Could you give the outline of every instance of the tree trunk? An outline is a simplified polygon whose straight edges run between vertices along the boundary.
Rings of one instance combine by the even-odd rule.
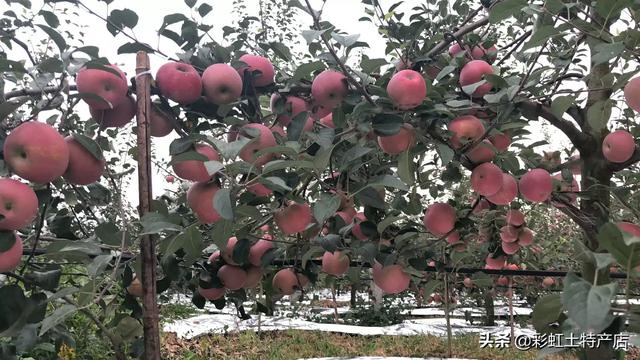
[[[483,295],[484,299],[483,303],[485,310],[484,326],[495,326],[495,319],[494,306],[493,297],[490,291],[483,291]]]

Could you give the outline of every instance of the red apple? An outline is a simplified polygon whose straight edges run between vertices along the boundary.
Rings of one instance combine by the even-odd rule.
[[[502,152],[506,151],[509,147],[511,143],[511,139],[509,135],[505,133],[499,133],[489,136],[489,140],[494,147],[500,152]]]
[[[136,100],[131,96],[126,96],[125,99],[112,109],[101,110],[101,109],[90,108],[90,114],[92,119],[103,128],[115,127],[120,128],[126,126],[136,116],[137,108]]]
[[[259,267],[253,267],[253,266],[246,270],[247,275],[245,283],[243,287],[246,289],[253,288],[254,288],[259,285],[262,278],[264,274],[261,268]]]
[[[80,185],[87,185],[99,181],[105,168],[106,164],[104,158],[97,158],[73,137],[73,136],[69,136],[64,139],[68,146],[69,152],[69,159],[68,166],[63,176],[69,183]]]
[[[513,209],[512,209],[507,212],[506,217],[506,222],[510,225],[517,227],[521,226],[525,223],[525,219],[524,215],[521,211]]]
[[[172,166],[174,173],[179,177],[183,179],[198,182],[206,182],[213,176],[209,174],[203,161],[197,160],[187,160],[185,161],[175,162]],[[209,145],[205,144],[195,144],[195,150],[196,152],[206,157],[209,161],[213,160],[220,161],[220,157],[217,151]]]
[[[375,284],[387,294],[397,294],[402,292],[409,288],[411,278],[408,274],[404,272],[404,267],[401,265],[391,265],[383,267],[381,264],[376,261],[373,266],[373,280]]]
[[[508,205],[517,196],[518,190],[518,186],[516,180],[509,174],[503,172],[502,186],[499,191],[495,194],[487,197],[487,200],[496,205]]]
[[[525,199],[532,202],[543,202],[547,200],[553,191],[553,181],[550,175],[546,170],[537,168],[530,170],[522,176],[519,182],[519,186],[520,192]]]
[[[233,236],[228,239],[226,243],[224,248],[222,249],[220,254],[223,260],[228,264],[235,265],[240,265],[234,261],[233,260],[233,254],[235,246],[236,245],[238,241],[237,237]]]
[[[240,158],[245,161],[253,164],[256,166],[262,166],[273,158],[274,154],[268,154],[262,155],[256,158],[254,154],[266,148],[277,146],[277,143],[271,129],[261,124],[253,123],[242,126],[242,131],[241,131],[253,139],[243,147],[239,154]],[[253,137],[257,134],[257,137]]]
[[[640,226],[637,225],[629,222],[619,222],[616,224],[621,231],[635,237],[640,237]]]
[[[23,243],[21,238],[15,233],[15,241],[12,247],[5,251],[0,253],[0,273],[10,272],[16,269],[20,263],[23,252]]]
[[[256,73],[254,76],[254,85],[257,87],[264,87],[274,83],[275,79],[275,71],[273,65],[270,60],[264,57],[255,55],[245,54],[239,58],[240,61],[246,63],[248,67],[248,69],[244,67],[238,70],[242,78],[246,69],[251,72],[259,71],[259,74]]]
[[[199,221],[206,224],[210,224],[218,221],[221,217],[215,209],[213,205],[213,199],[219,188],[215,183],[208,183],[201,182],[197,183],[194,183],[189,189],[187,193],[187,202],[189,206],[194,212]]]
[[[297,275],[292,268],[286,268],[278,271],[275,275],[272,280],[272,284],[275,290],[277,290],[280,294],[285,295],[292,295],[295,291],[304,287],[304,281],[302,281],[302,277]]]
[[[510,225],[507,225],[500,228],[500,237],[503,242],[512,243],[517,241],[519,232],[518,229]]]
[[[547,288],[552,286],[556,283],[555,282],[554,278],[550,277],[545,277],[542,282],[542,286],[545,288]]]
[[[406,123],[401,127],[399,132],[393,135],[389,136],[378,136],[378,143],[383,152],[392,155],[397,155],[406,151],[410,149],[414,145],[415,141],[415,135],[413,131],[413,128],[410,124]]]
[[[607,135],[604,139],[602,146],[602,151],[605,158],[609,161],[615,163],[623,163],[631,158],[635,151],[635,142],[633,137],[629,132],[622,130],[617,130]]]
[[[460,86],[463,87],[478,83],[483,80],[484,75],[493,74],[494,72],[490,64],[482,60],[472,60],[463,67],[460,73],[459,82]],[[486,94],[492,89],[492,84],[487,82],[476,88],[474,92],[470,95],[477,98],[483,97]]]
[[[336,127],[334,123],[333,122],[332,113],[331,113],[326,116],[321,118],[319,122],[325,127],[335,129]]]
[[[412,109],[420,105],[426,97],[426,84],[423,77],[419,72],[412,70],[402,70],[393,75],[393,76],[389,82],[386,89],[389,96],[398,107],[402,110]]]
[[[486,259],[486,264],[488,269],[502,269],[505,265],[506,267],[506,260],[504,256],[493,257],[492,254],[489,254]]]
[[[474,285],[473,280],[471,278],[467,277],[465,277],[463,281],[464,286],[468,288],[472,288]]]
[[[274,247],[273,242],[265,239],[260,239],[254,244],[250,247],[249,258],[249,262],[253,265],[259,267],[262,265],[262,258],[266,252]],[[266,238],[266,234],[264,237]]]
[[[174,61],[163,64],[156,73],[156,84],[161,94],[167,98],[183,105],[194,103],[200,98],[202,91],[202,81],[200,76],[196,69],[191,65],[183,62],[172,62]]]
[[[484,140],[465,153],[466,157],[471,161],[476,164],[481,163],[492,161],[496,154],[494,148],[492,144],[488,139],[484,139]]]
[[[532,244],[534,240],[534,233],[529,228],[525,227],[520,231],[518,238],[518,244],[521,246],[528,246]]]
[[[150,114],[149,121],[149,125],[150,135],[154,137],[163,137],[169,135],[173,130],[173,126],[167,114],[162,111],[156,103],[152,103],[152,110]]]
[[[334,251],[333,253],[326,251],[322,258],[322,271],[328,274],[335,276],[342,276],[348,271],[350,263],[350,259],[347,255],[340,251]]]
[[[457,218],[455,209],[450,205],[446,203],[434,203],[427,208],[423,219],[423,223],[426,229],[434,235],[440,237],[448,233],[454,229]]]
[[[287,126],[295,116],[305,111],[308,111],[308,105],[304,99],[298,97],[292,96],[284,96],[284,113],[277,115],[277,119],[278,123],[282,126]],[[278,94],[274,93],[271,98],[270,105],[271,112],[274,113],[276,112],[276,103],[279,102],[282,97]]]
[[[265,197],[271,195],[274,191],[268,188],[264,185],[257,182],[247,186],[247,191],[259,197]]]
[[[502,187],[502,170],[493,163],[485,162],[474,168],[471,175],[471,188],[480,195],[487,196],[495,195]]]
[[[113,109],[124,101],[128,90],[126,76],[116,65],[105,65],[116,72],[116,73],[103,69],[83,67],[77,74],[76,81],[78,93],[87,104],[92,108],[99,110]]]
[[[505,242],[503,241],[501,246],[504,253],[510,255],[512,255],[516,253],[520,250],[520,246],[518,242]]]
[[[341,103],[348,92],[347,80],[344,74],[340,72],[332,70],[326,70],[315,77],[312,84],[311,91],[315,103],[327,109],[332,109]],[[328,114],[325,114],[319,118],[326,116]]]
[[[169,183],[173,183],[175,181],[175,177],[172,175],[167,175],[165,178],[165,180]]]
[[[65,173],[69,162],[69,148],[63,137],[50,125],[34,121],[27,121],[11,131],[5,140],[3,148],[5,162],[14,173],[27,180],[39,183],[48,183]]]
[[[274,219],[281,231],[286,235],[290,235],[304,231],[313,221],[313,217],[310,206],[306,203],[297,203],[293,202],[275,212]]]
[[[225,292],[225,288],[210,288],[206,289],[199,287],[198,286],[198,291],[201,296],[208,300],[215,300],[219,299],[224,296]]]
[[[217,275],[218,277],[226,288],[230,290],[237,290],[243,287],[247,279],[247,273],[241,268],[236,266],[230,265],[224,265],[218,270]]]
[[[629,107],[638,112],[640,112],[640,76],[630,80],[624,88],[624,96],[627,103]]]
[[[474,116],[470,115],[465,115],[452,120],[448,125],[448,130],[454,134],[450,139],[451,144],[454,149],[458,149],[462,147],[464,142],[466,143],[478,140],[484,135],[485,129],[481,120]]]
[[[236,70],[227,64],[217,63],[206,68],[202,76],[202,81],[204,94],[207,100],[217,105],[229,104],[235,101],[241,96],[243,86],[242,79]]]
[[[0,230],[18,230],[28,226],[38,213],[38,199],[34,191],[27,185],[17,180],[6,178],[0,178]]]

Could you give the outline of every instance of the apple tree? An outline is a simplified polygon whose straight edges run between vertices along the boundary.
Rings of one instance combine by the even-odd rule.
[[[398,2],[363,0],[364,12],[358,21],[372,23],[379,31],[379,43],[369,44],[329,23],[322,14],[329,1],[260,2],[259,17],[246,16],[223,30],[225,42],[214,41],[212,7],[207,1],[185,0],[185,10],[157,20],[159,38],[173,42],[174,54],[150,45],[161,41],[137,38],[135,31],[140,16],[118,1],[45,0],[39,8],[27,0],[4,0],[11,8],[2,15],[0,66],[3,84],[0,111],[4,162],[0,182],[0,269],[8,278],[0,289],[2,306],[3,353],[7,357],[29,352],[39,343],[55,344],[54,354],[70,350],[75,342],[64,321],[79,311],[111,342],[116,359],[131,355],[159,359],[157,293],[188,291],[199,308],[210,300],[218,307],[235,306],[241,318],[249,316],[241,304],[250,296],[259,311],[270,313],[277,299],[301,291],[320,276],[343,277],[354,283],[368,277],[387,294],[403,293],[412,285],[444,292],[447,303],[449,284],[429,277],[425,270],[464,266],[514,270],[536,247],[536,220],[528,214],[556,209],[571,220],[567,253],[581,264],[563,280],[563,292],[539,298],[532,322],[539,332],[615,334],[638,329],[638,309],[629,302],[640,262],[637,202],[631,200],[637,186],[638,134],[635,117],[640,108],[640,80],[636,78],[639,34],[634,1],[509,0]],[[180,187],[153,199],[148,214],[125,199],[125,189],[133,184],[131,175],[145,150],[134,139],[141,129],[131,123],[136,113],[148,123],[154,146],[166,146],[172,159],[150,158],[151,166]],[[140,112],[148,99],[132,96],[150,74],[112,64],[116,54],[101,54],[99,44],[84,44],[82,36],[86,30],[71,21],[78,16],[90,16],[122,43],[117,54],[151,53],[163,62],[153,74],[151,109]],[[624,307],[614,303],[620,285],[608,275],[614,261],[626,275]],[[287,21],[273,13],[297,17],[304,45],[289,26],[279,37],[276,29]],[[614,343],[608,342],[599,349],[584,349],[586,359],[611,358]],[[147,268],[138,253],[151,238],[157,266]],[[369,58],[366,49],[384,45],[385,58]],[[149,268],[157,282],[139,281]],[[81,267],[83,276],[64,275]],[[31,36],[44,40],[39,44],[24,40]],[[548,142],[540,134],[543,130],[553,134]]]

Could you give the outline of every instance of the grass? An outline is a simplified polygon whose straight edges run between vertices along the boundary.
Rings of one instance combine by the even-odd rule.
[[[289,330],[258,334],[254,332],[244,332],[225,335],[209,335],[190,340],[177,339],[174,333],[163,334],[163,359],[174,360],[203,360],[207,359],[234,360],[291,360],[314,357],[349,356],[371,356],[446,357],[447,353],[446,339],[430,335],[418,336],[364,336],[322,332]],[[480,349],[478,336],[473,335],[466,335],[453,338],[453,357],[483,360],[536,360],[536,351],[520,351],[514,348],[508,349]],[[577,359],[571,355],[565,355],[546,358],[552,360],[560,360]]]

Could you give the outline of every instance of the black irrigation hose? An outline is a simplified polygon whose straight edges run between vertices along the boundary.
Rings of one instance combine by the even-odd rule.
[[[464,274],[472,274],[481,272],[490,275],[520,276],[531,277],[564,277],[570,272],[557,270],[550,271],[546,270],[520,270],[498,269],[471,268],[461,267],[440,267],[428,266],[422,271],[431,273],[440,272]],[[296,264],[291,260],[275,260],[270,264],[277,266],[293,266]],[[627,274],[623,272],[613,272],[608,276],[615,279],[627,279]],[[352,261],[350,265],[354,267],[358,267],[371,268],[370,264],[358,261]],[[122,253],[122,260],[129,260],[135,258],[136,255],[131,253]],[[46,250],[42,249],[36,249],[34,256],[42,255],[46,254]],[[22,255],[29,255],[32,251],[25,248]],[[321,265],[321,260],[309,260],[317,265]],[[87,255],[92,259],[98,255]],[[578,276],[582,275],[578,272],[574,272]]]

